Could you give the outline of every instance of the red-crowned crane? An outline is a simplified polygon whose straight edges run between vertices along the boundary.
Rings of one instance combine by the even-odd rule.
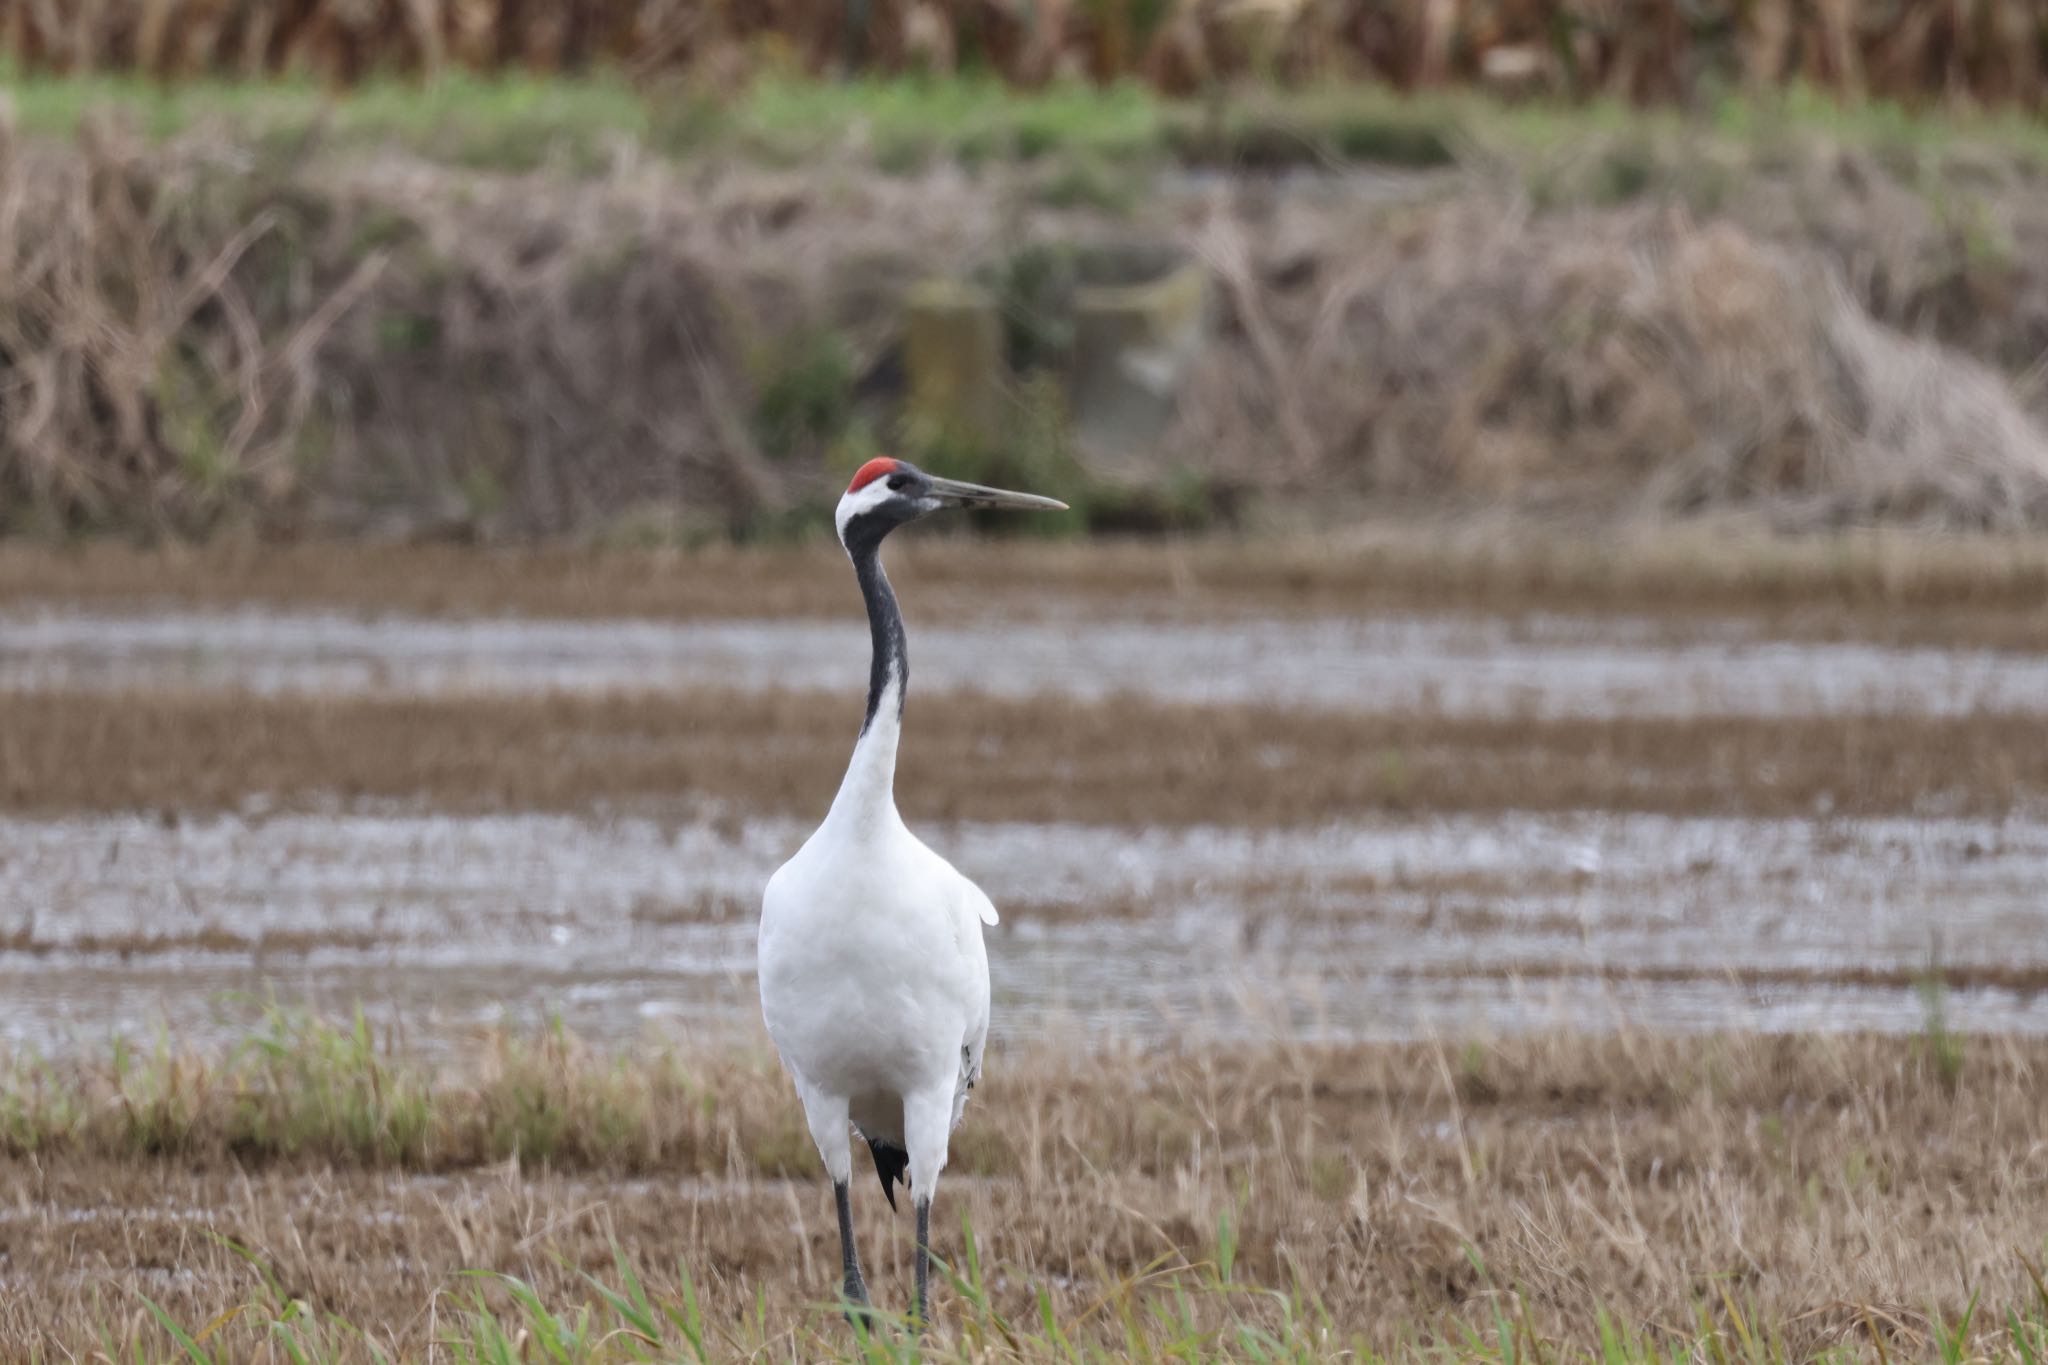
[[[895,1182],[907,1175],[916,1215],[916,1324],[928,1323],[929,1211],[952,1131],[980,1074],[991,1004],[983,928],[999,918],[987,895],[909,831],[896,808],[893,787],[907,678],[903,620],[879,559],[880,543],[895,528],[945,508],[1065,509],[1057,500],[937,478],[904,461],[878,457],[859,468],[837,506],[836,526],[866,602],[873,644],[866,716],[845,775],[825,821],[765,887],[758,943],[759,982],[766,1025],[804,1105],[808,1127],[832,1182],[841,1239],[844,1295],[851,1313],[870,1304],[854,1241],[849,1198],[851,1128],[866,1141],[892,1209]]]

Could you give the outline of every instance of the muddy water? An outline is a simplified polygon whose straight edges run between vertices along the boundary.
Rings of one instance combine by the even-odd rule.
[[[990,938],[999,1034],[1017,1037],[1076,1027],[1133,1037],[1182,1032],[1379,1038],[1555,1026],[1919,1028],[1926,1007],[1913,981],[1936,957],[1960,978],[1945,1005],[1958,1027],[2048,1032],[2048,822],[1704,820],[1596,815],[1423,820],[1270,834],[1220,828],[1140,833],[1061,825],[944,826],[928,832],[1005,910]],[[553,1010],[594,1038],[630,1039],[652,1024],[707,1032],[753,1027],[752,919],[760,883],[806,832],[791,822],[718,826],[534,816],[480,818],[361,813],[254,820],[109,817],[0,823],[0,896],[11,946],[0,957],[0,1038],[54,1050],[167,1022],[185,1040],[242,1027],[244,998],[274,992],[344,1010],[360,1000],[431,1044],[485,1023],[537,1021]]]
[[[1861,643],[1773,641],[1739,618],[1696,626],[1676,638],[1658,621],[1629,617],[1517,617],[1385,615],[1372,618],[1181,624],[1096,619],[916,624],[911,652],[918,686],[1092,697],[1123,691],[1182,701],[1285,704],[1541,716],[1792,715],[1860,711],[1956,714],[1981,709],[2038,711],[2048,707],[2048,656],[1979,650],[1897,649]],[[703,687],[861,688],[867,674],[867,633],[859,619],[687,623],[367,619],[338,614],[188,613],[117,616],[43,611],[0,618],[0,689],[239,688],[263,692],[460,693]]]

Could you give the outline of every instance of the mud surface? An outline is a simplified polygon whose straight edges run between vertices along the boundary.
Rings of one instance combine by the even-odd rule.
[[[1341,537],[1070,543],[974,540],[915,531],[890,543],[888,567],[915,626],[1087,616],[1187,622],[1299,618],[1353,619],[1387,613],[1459,613],[1509,619],[1534,614],[1621,614],[1654,621],[1682,640],[1700,617],[1736,617],[1775,639],[1854,640],[1901,647],[2048,650],[2048,537],[1941,536],[1883,532],[1773,539],[1737,526],[1559,528],[1539,536],[1523,523],[1421,516],[1404,521],[1385,510]],[[265,611],[465,619],[728,621],[857,618],[860,601],[836,544],[655,550],[485,549],[441,545],[256,544],[225,540],[214,545],[142,551],[97,541],[59,552],[26,541],[0,545],[0,603],[9,612]]]
[[[1166,703],[1123,697],[1090,703],[1059,697],[1006,699],[926,691],[914,697],[898,772],[898,806],[914,821],[1077,823],[1135,828],[1207,825],[1284,828],[1420,815],[1604,810],[1637,813],[1790,817],[1926,815],[2002,817],[2048,807],[2048,713],[1543,720]],[[0,811],[22,814],[337,811],[368,802],[447,812],[628,812],[692,819],[755,816],[818,819],[839,781],[862,708],[857,693],[718,690],[661,693],[415,698],[258,697],[240,693],[17,693],[0,706]]]

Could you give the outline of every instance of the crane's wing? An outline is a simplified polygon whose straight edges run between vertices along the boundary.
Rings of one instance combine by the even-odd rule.
[[[961,1047],[960,1066],[953,1099],[951,1126],[957,1129],[962,1119],[969,1094],[979,1081],[982,1073],[989,1019],[988,998],[985,985],[979,1010],[971,1020]]]
[[[951,1127],[956,1130],[962,1120],[969,1095],[981,1077],[986,1037],[986,1022],[985,1017],[980,1030],[969,1038],[963,1046],[961,1072],[954,1094]]]
[[[1000,922],[998,913],[989,897],[970,880],[962,876],[961,880],[970,906],[975,909],[982,923],[988,926],[996,926]]]
[[[911,833],[915,846],[933,868],[934,877],[951,882],[953,893],[949,900],[956,913],[974,914],[984,925],[993,926],[999,924],[999,916],[991,900],[976,884],[949,861]]]
[[[979,927],[968,921],[967,933],[972,945],[971,954],[976,965],[972,972],[974,980],[954,1097],[952,1121],[955,1128],[962,1118],[969,1093],[980,1079],[990,1016],[990,991],[985,952]],[[955,870],[961,899],[958,903],[962,910],[978,917],[982,925],[993,926],[999,923],[999,916],[989,897],[972,881]]]

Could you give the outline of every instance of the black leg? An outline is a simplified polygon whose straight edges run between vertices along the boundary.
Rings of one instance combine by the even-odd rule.
[[[920,1195],[916,1200],[916,1252],[915,1257],[916,1303],[915,1330],[922,1334],[929,1323],[928,1298],[930,1219],[930,1199]]]
[[[844,1182],[833,1182],[842,1251],[843,1295],[849,1306],[847,1315],[850,1323],[856,1321],[855,1307],[865,1308],[871,1303],[860,1266],[853,1234],[848,1185]]]

